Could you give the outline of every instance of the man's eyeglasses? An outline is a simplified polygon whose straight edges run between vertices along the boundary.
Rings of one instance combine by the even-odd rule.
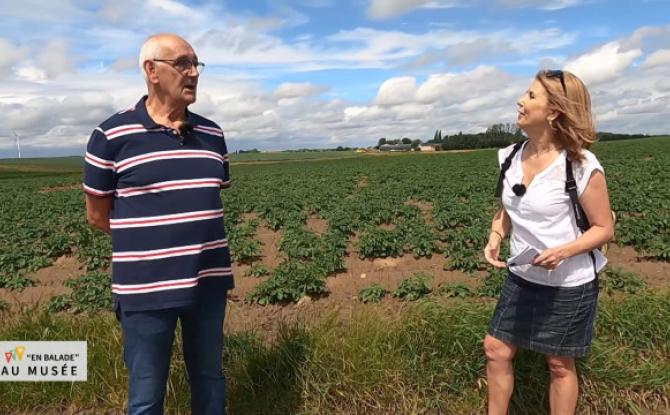
[[[157,62],[162,62],[167,63],[179,72],[185,75],[189,73],[192,67],[196,66],[195,67],[198,73],[201,74],[204,68],[205,64],[196,60],[192,60],[186,57],[183,57],[175,59],[152,59],[152,61]]]
[[[564,94],[567,95],[567,91],[564,79],[564,72],[561,70],[545,70],[544,75],[548,78],[554,78],[558,77],[560,80]]]

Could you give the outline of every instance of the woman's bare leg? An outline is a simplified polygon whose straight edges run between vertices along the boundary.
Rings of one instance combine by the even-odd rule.
[[[550,410],[550,415],[573,415],[576,410],[578,391],[578,381],[574,357],[556,356],[547,355],[546,360],[549,368],[550,374],[549,396]]]
[[[488,415],[506,415],[514,386],[514,376],[513,359],[517,351],[517,347],[486,334],[484,341],[484,350],[486,358],[486,365],[488,389]]]

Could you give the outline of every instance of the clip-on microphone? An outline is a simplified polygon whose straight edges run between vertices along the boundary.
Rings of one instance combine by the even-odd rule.
[[[193,126],[190,122],[186,121],[185,122],[181,124],[178,128],[180,139],[180,144],[183,145],[186,138],[190,137],[193,131]]]
[[[522,196],[526,193],[526,189],[527,190],[525,185],[521,183],[517,184],[515,184],[512,186],[512,190],[516,196]]]

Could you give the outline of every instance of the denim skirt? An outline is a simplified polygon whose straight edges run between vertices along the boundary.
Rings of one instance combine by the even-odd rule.
[[[580,286],[570,287],[553,287],[531,282],[509,272],[504,284],[489,327],[489,334],[498,339],[512,344],[520,348],[532,350],[546,355],[582,357],[588,353],[592,338],[597,305],[598,287],[597,278]]]

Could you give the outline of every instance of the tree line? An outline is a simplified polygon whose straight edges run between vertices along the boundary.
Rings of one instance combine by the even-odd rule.
[[[421,145],[429,145],[433,146],[438,150],[458,150],[465,149],[498,148],[504,147],[524,139],[523,131],[514,123],[498,123],[490,126],[484,132],[476,133],[467,133],[459,132],[453,135],[445,134],[439,128],[435,131],[433,138],[424,142],[420,140],[413,139],[406,137],[399,139],[394,139],[380,138],[375,147],[378,149],[381,145],[388,144],[411,144],[413,149]],[[628,134],[604,132],[597,132],[596,136],[598,141],[609,141],[653,137],[653,135],[641,134]]]

